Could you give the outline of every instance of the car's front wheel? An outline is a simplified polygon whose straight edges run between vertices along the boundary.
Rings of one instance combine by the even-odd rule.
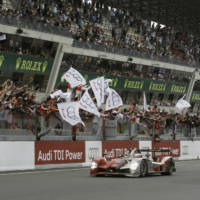
[[[170,161],[170,162],[165,172],[162,172],[162,175],[172,175],[172,174],[174,171],[174,165],[173,161]]]
[[[145,177],[146,176],[148,172],[148,168],[147,164],[143,159],[140,164],[140,177]]]

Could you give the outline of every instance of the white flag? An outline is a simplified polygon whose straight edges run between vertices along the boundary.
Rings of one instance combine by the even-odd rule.
[[[0,34],[0,41],[5,40],[6,40],[6,34],[2,34],[1,36]]]
[[[59,97],[62,92],[61,90],[58,90],[50,94],[50,97],[53,98]]]
[[[104,91],[105,95],[109,95],[110,90],[109,83],[113,81],[111,79],[107,79],[105,80],[104,81]]]
[[[143,110],[146,111],[148,110],[148,107],[146,97],[145,92],[143,92]]]
[[[71,67],[61,78],[61,81],[65,80],[70,83],[71,88],[74,88],[80,85],[84,85],[86,84],[86,80],[84,78],[78,71]]]
[[[59,97],[63,99],[65,99],[65,101],[70,102],[71,100],[72,92],[70,88],[68,91],[64,93],[60,90],[58,90],[50,94],[51,99],[52,98],[56,98]]]
[[[175,107],[179,109],[180,110],[184,110],[182,109],[191,107],[190,103],[183,99],[183,97],[179,100],[177,101],[179,102],[177,102]]]
[[[97,116],[100,117],[100,114],[97,108],[89,94],[87,90],[86,90],[82,97],[81,98],[79,102],[79,107],[84,110],[88,112],[92,113]]]
[[[90,80],[90,84],[92,88],[94,94],[97,102],[97,106],[100,107],[102,103],[103,105],[104,101],[104,77],[99,77],[101,78],[95,78],[97,79]]]
[[[108,97],[106,101],[106,107],[105,109],[106,111],[109,110],[116,108],[117,108],[123,105],[122,99],[121,98],[117,92],[113,89],[110,88],[109,96]]]
[[[64,120],[69,123],[69,124],[73,126],[79,123],[81,123],[85,126],[81,119],[79,115],[79,103],[77,102],[70,102],[66,103],[59,103],[57,104],[59,112],[63,120]]]

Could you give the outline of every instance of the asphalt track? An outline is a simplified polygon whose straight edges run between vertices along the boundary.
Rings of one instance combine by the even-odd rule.
[[[88,169],[64,169],[54,170],[36,171],[24,172],[0,173],[0,199],[3,200],[131,200],[133,199],[140,200],[193,200],[200,199],[200,161],[182,161],[177,163],[177,173],[171,176],[153,176],[142,178],[109,177],[90,177],[88,174]]]

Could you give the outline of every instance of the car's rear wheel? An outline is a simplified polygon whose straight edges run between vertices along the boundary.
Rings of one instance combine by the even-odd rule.
[[[143,159],[140,164],[140,177],[145,177],[146,176],[148,172],[148,168],[147,164]]]

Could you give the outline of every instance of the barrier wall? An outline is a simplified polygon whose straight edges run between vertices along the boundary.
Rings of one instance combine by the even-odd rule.
[[[92,159],[101,157],[103,154],[107,154],[111,158],[119,157],[123,155],[131,148],[149,148],[164,149],[162,148],[170,149],[173,157],[178,160],[200,159],[200,141],[158,141],[154,142],[150,141],[75,141],[50,141],[28,142],[2,141],[0,144],[0,171],[30,170],[34,169],[43,168],[82,167],[90,165]]]
[[[195,159],[199,159],[200,157],[200,141],[182,141],[180,142],[181,148],[180,146],[181,150],[181,154],[179,160]]]
[[[77,142],[69,141],[42,141],[38,142],[35,142],[35,162],[36,168],[48,168],[63,167],[72,165],[73,166],[81,166],[82,163],[85,163],[85,142],[83,141],[75,141]]]
[[[4,141],[6,142],[2,141],[0,143],[0,171],[5,171],[24,170],[35,169],[34,146],[34,141],[32,142],[26,142]]]
[[[168,152],[162,153],[158,152],[154,154],[157,156],[162,155],[168,156],[168,155],[173,157],[176,158],[180,158],[180,153],[181,155],[180,150],[181,152],[180,145],[180,141],[176,140],[174,141],[153,141],[152,144],[152,149],[168,149],[170,150],[169,154]]]
[[[105,154],[108,156],[106,157],[114,158],[122,156],[127,153],[129,149],[134,148],[139,148],[139,141],[103,141],[102,144],[102,150],[103,154]]]
[[[85,166],[89,166],[91,161],[95,158],[100,158],[102,155],[102,142],[100,141],[86,141],[85,144]]]

